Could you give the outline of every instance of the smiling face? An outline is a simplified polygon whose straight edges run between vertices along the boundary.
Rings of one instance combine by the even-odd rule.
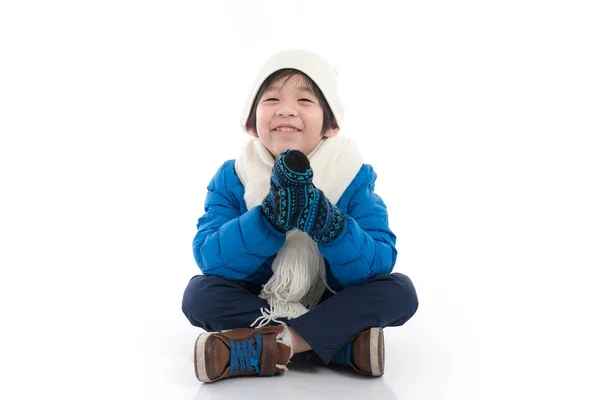
[[[301,75],[295,75],[275,81],[262,95],[257,101],[256,114],[256,133],[263,145],[270,151],[271,155],[275,158],[286,149],[293,149],[301,151],[306,155],[310,154],[322,137],[331,137],[338,133],[339,127],[329,128],[322,134],[324,117],[323,110],[315,93],[309,88]]]

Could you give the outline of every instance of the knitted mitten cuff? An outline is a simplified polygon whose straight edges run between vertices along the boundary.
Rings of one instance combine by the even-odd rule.
[[[345,217],[343,213],[338,207],[334,206],[332,221],[326,226],[326,229],[322,233],[312,234],[308,234],[315,242],[320,243],[327,243],[332,241],[339,237],[342,232],[344,228],[345,222]]]
[[[341,233],[344,227],[345,221],[343,212],[329,201],[322,191],[311,184],[308,198],[303,209],[300,212],[297,219],[296,227],[300,230],[307,233],[311,238],[317,242],[328,242],[337,238]]]
[[[262,213],[273,227],[284,234],[288,230],[286,226],[285,219],[282,219],[280,214],[276,212],[275,207],[275,199],[272,193],[269,193],[263,200],[261,205],[261,209]]]

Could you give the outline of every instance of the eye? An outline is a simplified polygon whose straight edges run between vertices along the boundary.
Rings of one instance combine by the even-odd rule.
[[[269,98],[265,100],[263,101],[278,101],[278,99],[276,98]]]
[[[299,99],[299,101],[304,101],[313,102],[311,100],[306,98],[301,98],[303,99]]]

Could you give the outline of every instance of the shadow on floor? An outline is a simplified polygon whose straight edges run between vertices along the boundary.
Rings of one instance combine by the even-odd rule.
[[[361,399],[394,400],[398,398],[386,382],[386,374],[380,378],[364,376],[347,367],[333,366],[324,366],[316,363],[307,356],[299,355],[293,358],[288,366],[288,370],[284,375],[272,377],[241,377],[229,379],[207,384],[199,383],[200,387],[195,397],[196,400],[211,400],[230,399],[238,396],[248,399],[283,398],[320,400],[329,399]]]

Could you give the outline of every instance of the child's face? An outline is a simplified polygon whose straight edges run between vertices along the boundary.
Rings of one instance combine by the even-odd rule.
[[[259,100],[256,112],[256,120],[257,134],[262,143],[275,158],[286,149],[293,149],[301,151],[306,155],[310,154],[322,138],[321,133],[323,125],[323,111],[314,93],[307,88],[303,87],[303,82],[300,75],[290,77],[284,84],[285,79],[277,81],[267,90]],[[323,136],[328,137],[334,136],[338,132],[339,128],[327,130]],[[286,125],[293,128],[285,128]]]

